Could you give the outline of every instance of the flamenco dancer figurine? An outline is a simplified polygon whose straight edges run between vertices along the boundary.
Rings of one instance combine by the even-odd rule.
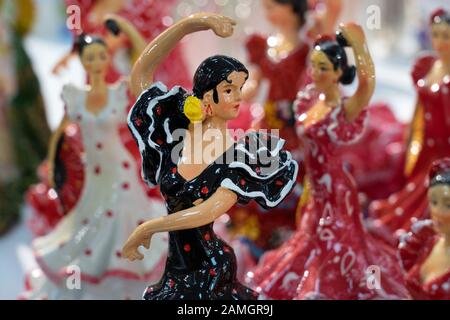
[[[169,216],[148,221],[136,229],[124,246],[123,256],[133,261],[145,258],[138,250],[140,246],[148,248],[155,233],[169,231],[169,253],[164,274],[160,282],[149,287],[144,294],[144,299],[254,299],[258,296],[236,280],[236,259],[232,248],[216,236],[213,230],[213,222],[237,202],[246,203],[253,199],[265,208],[277,206],[294,187],[298,167],[289,152],[282,150],[284,141],[268,135],[252,133],[235,143],[227,131],[227,121],[238,116],[241,99],[241,90],[248,77],[248,70],[236,59],[225,56],[213,56],[201,63],[195,74],[192,95],[179,85],[169,90],[160,81],[152,85],[154,70],[176,44],[185,36],[193,32],[212,29],[220,38],[232,36],[235,21],[222,16],[208,13],[198,13],[180,21],[164,32],[147,47],[133,69],[132,84],[134,93],[140,96],[129,115],[129,126],[139,145],[143,161],[142,174],[147,183],[160,185],[161,191],[166,200]],[[211,136],[215,142],[211,146]],[[211,152],[203,152],[205,147]]]
[[[450,300],[450,158],[435,161],[430,172],[428,197],[431,220],[416,221],[412,226],[411,231],[401,237],[399,248],[399,254],[405,273],[405,282],[413,298],[423,300]]]
[[[307,57],[310,51],[310,38],[314,32],[323,32],[325,28],[329,28],[328,23],[334,25],[340,13],[341,5],[341,0],[322,1],[291,0],[263,0],[262,4],[268,21],[277,31],[275,35],[268,37],[255,34],[248,39],[246,47],[252,70],[250,78],[243,90],[243,111],[246,112],[245,108],[254,108],[249,106],[261,91],[263,81],[268,81],[269,85],[267,100],[264,104],[264,118],[255,120],[254,128],[273,129],[280,129],[280,137],[286,140],[286,149],[292,153],[296,160],[302,159],[295,130],[295,123],[293,107],[297,92],[304,85]],[[265,250],[276,248],[288,238],[295,228],[295,213],[301,190],[297,187],[289,198],[280,205],[277,209],[268,211],[258,208],[255,203],[245,207],[238,206],[230,211],[233,225],[233,232],[251,240],[259,247]],[[242,123],[246,117],[233,121],[233,128],[247,128],[250,122]],[[319,1],[325,10],[319,13],[317,9]],[[299,182],[303,178],[299,176]]]
[[[165,210],[163,203],[149,200],[136,174],[138,168],[133,158],[121,142],[118,127],[125,121],[128,107],[127,82],[121,82],[112,88],[105,81],[105,76],[110,57],[107,47],[102,39],[89,36],[82,36],[79,42],[78,50],[82,64],[89,76],[91,85],[86,89],[80,89],[70,85],[64,86],[63,97],[66,105],[68,118],[80,126],[86,157],[86,164],[84,168],[85,182],[81,196],[74,209],[66,215],[51,233],[34,241],[33,248],[39,268],[31,273],[31,277],[28,282],[30,287],[23,297],[30,299],[138,299],[137,291],[144,290],[145,283],[160,278],[163,269],[167,243],[162,236],[155,238],[152,250],[144,261],[132,264],[122,257],[121,248],[126,238],[135,227],[149,218],[164,214]],[[70,290],[65,283],[75,270],[74,266],[78,267],[81,274],[81,290]]]
[[[42,236],[51,231],[67,213],[71,211],[79,200],[84,183],[83,146],[80,132],[76,123],[71,122],[68,117],[64,117],[60,125],[51,137],[47,160],[40,168],[41,182],[31,187],[26,196],[27,202],[30,206],[33,214],[28,222],[30,228],[36,236]],[[145,40],[138,30],[127,20],[120,16],[111,14],[102,18],[106,27],[109,41],[116,37],[122,39],[121,41],[131,43],[131,52],[142,52],[146,44]],[[135,158],[135,162],[140,162],[140,154],[125,123],[121,124],[120,130],[122,142]],[[112,71],[114,64],[108,63],[107,74],[114,73],[115,77],[105,77],[108,84],[119,75]],[[148,190],[149,196],[157,195]],[[116,43],[114,48],[119,49]],[[143,182],[141,187],[146,188]],[[76,52],[77,43],[74,48]]]
[[[405,187],[385,200],[374,202],[371,207],[370,214],[372,218],[376,219],[372,224],[371,228],[373,232],[389,243],[395,245],[399,234],[410,228],[414,218],[421,220],[427,217],[427,175],[433,161],[450,156],[450,41],[449,37],[450,31],[450,15],[448,11],[440,9],[433,13],[430,19],[430,28],[433,47],[437,55],[426,55],[417,60],[412,75],[418,96],[416,109],[413,121],[411,125],[411,131],[407,153],[405,173],[408,177]]]
[[[114,83],[119,80],[121,76],[130,74],[132,66],[142,51],[125,33],[113,34],[105,27],[104,18],[108,15],[115,15],[132,22],[135,27],[145,40],[144,45],[152,40],[166,28],[168,23],[163,20],[170,18],[171,12],[176,2],[175,0],[156,1],[140,0],[65,0],[67,6],[76,5],[81,9],[81,28],[71,30],[74,36],[74,40],[82,33],[98,35],[103,37],[109,48],[113,57],[106,76],[107,83]],[[158,69],[155,78],[171,85],[179,84],[190,85],[188,69],[182,54],[182,46],[180,45],[171,53],[170,62],[162,63]],[[53,70],[56,75],[69,64],[71,59],[76,58],[76,52],[72,51],[62,57]]]
[[[368,234],[362,224],[362,219],[356,187],[353,179],[345,170],[340,159],[335,156],[338,145],[351,143],[358,138],[363,130],[366,113],[364,109],[372,96],[375,85],[375,69],[365,41],[363,30],[357,25],[350,23],[340,27],[336,41],[331,37],[323,37],[316,42],[311,58],[313,84],[299,93],[297,103],[298,135],[304,148],[306,173],[311,189],[306,206],[302,210],[300,225],[294,236],[280,248],[264,255],[255,272],[249,273],[248,280],[265,298],[274,299],[382,299],[407,297],[407,292],[403,284],[400,267],[396,262],[395,251],[385,248]],[[379,266],[382,280],[380,289],[369,287],[366,279],[371,266]],[[356,72],[358,76],[359,83],[356,93],[350,98],[341,97],[339,83],[352,84]],[[344,47],[351,46],[355,56],[356,66],[349,66]]]

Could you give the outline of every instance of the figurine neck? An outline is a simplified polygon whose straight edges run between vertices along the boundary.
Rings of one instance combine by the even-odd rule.
[[[280,34],[279,35],[281,39],[281,46],[285,46],[289,44],[291,46],[295,48],[298,44],[299,40],[299,37],[300,27],[296,27],[292,26],[293,27],[287,27],[283,29],[280,30]]]
[[[92,91],[100,90],[105,89],[107,85],[104,78],[103,74],[98,74],[94,75],[90,75],[89,78],[90,86]]]
[[[217,117],[208,117],[203,121],[202,126],[204,132],[209,129],[214,129],[219,130],[223,133],[226,133],[227,127],[227,121],[223,119],[221,119]]]

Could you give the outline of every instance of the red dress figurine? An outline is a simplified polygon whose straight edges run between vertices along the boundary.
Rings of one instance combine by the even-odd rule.
[[[297,103],[298,134],[304,149],[306,172],[310,187],[308,200],[306,206],[302,208],[301,222],[294,236],[280,248],[267,254],[260,261],[259,267],[248,275],[248,281],[254,285],[264,298],[275,299],[391,299],[406,298],[408,294],[402,282],[402,274],[395,255],[395,251],[370,236],[364,228],[356,187],[353,179],[343,167],[343,162],[335,156],[338,146],[356,140],[363,130],[366,117],[364,109],[372,95],[375,84],[373,64],[365,42],[364,34],[361,28],[353,24],[343,25],[337,42],[331,39],[323,39],[318,41],[311,56],[313,85],[300,92]],[[355,76],[355,67],[348,66],[344,48],[347,44],[352,46],[356,57],[360,85],[354,96],[347,99],[341,99],[338,83],[351,84]],[[370,280],[375,265],[381,279],[376,287]]]
[[[450,187],[450,157],[439,161],[437,161],[430,173],[430,186],[428,196],[432,220],[424,220],[415,222],[412,226],[411,230],[401,238],[398,251],[405,273],[405,282],[407,287],[414,299],[425,300],[450,300]]]
[[[393,245],[397,243],[398,235],[409,229],[416,218],[420,220],[428,217],[427,210],[427,175],[434,160],[450,156],[450,76],[447,72],[450,62],[445,60],[450,51],[450,41],[443,36],[450,32],[450,13],[438,9],[432,16],[431,23],[433,45],[439,57],[428,55],[418,59],[413,70],[412,75],[418,95],[418,101],[412,125],[405,170],[408,178],[404,188],[397,193],[391,195],[388,199],[374,202],[371,206],[370,214],[375,220],[372,224],[372,231],[380,237]]]

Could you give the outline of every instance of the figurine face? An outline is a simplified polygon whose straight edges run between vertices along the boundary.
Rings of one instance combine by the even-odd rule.
[[[212,90],[206,93],[203,99],[203,103],[206,107],[206,116],[214,116],[224,120],[231,120],[237,118],[239,114],[239,111],[242,94],[242,88],[245,83],[248,76],[245,72],[232,72],[228,77],[228,81],[226,80],[222,81],[216,88],[218,99],[218,103],[215,102],[213,97],[214,91]]]
[[[434,49],[440,58],[445,57],[450,57],[450,25],[446,23],[439,23],[431,25],[431,35],[432,45]]]
[[[435,223],[438,232],[448,234],[450,233],[450,185],[446,184],[439,184],[430,188],[428,194],[429,202],[429,206],[432,218]]]
[[[84,48],[81,57],[81,62],[86,71],[90,77],[95,76],[104,76],[110,61],[110,56],[106,47],[102,44],[94,43]]]
[[[265,10],[266,18],[273,26],[282,29],[290,29],[295,26],[296,28],[300,27],[298,15],[293,11],[292,5],[279,3],[274,0],[263,0],[263,6]]]
[[[319,50],[313,50],[310,60],[311,64],[311,76],[316,86],[319,90],[325,90],[338,83],[340,78],[342,75],[342,71],[339,69],[335,70],[333,65],[325,53]]]

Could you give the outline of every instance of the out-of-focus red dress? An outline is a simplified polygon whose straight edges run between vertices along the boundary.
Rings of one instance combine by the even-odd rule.
[[[450,300],[450,268],[446,273],[431,281],[423,283],[421,277],[421,269],[432,251],[439,238],[434,229],[432,220],[422,220],[414,223],[409,232],[401,237],[398,250],[402,265],[405,272],[405,282],[408,289],[414,299],[421,300]]]
[[[37,236],[41,236],[52,230],[62,217],[74,207],[78,200],[84,183],[84,166],[82,158],[82,152],[83,148],[78,126],[72,124],[59,138],[57,146],[55,171],[56,185],[55,189],[51,188],[44,174],[40,184],[31,187],[27,194],[27,201],[32,210],[32,216],[28,224],[33,233]],[[117,14],[131,21],[146,40],[150,41],[162,32],[166,27],[166,21],[170,21],[170,11],[174,4],[174,0],[164,1],[127,0]],[[170,54],[168,58],[164,60],[156,72],[155,78],[171,86],[178,85],[189,87],[191,82],[182,52],[182,48],[179,44]],[[78,5],[81,11],[81,30],[71,30],[75,36],[82,32],[101,36],[106,34],[106,30],[103,24],[98,25],[92,21],[91,13],[95,4],[95,0],[66,0],[66,5]],[[124,75],[123,70],[129,62],[129,58],[113,52],[113,59],[106,76],[107,83],[114,84]],[[122,141],[126,147],[138,162],[141,161],[139,151],[126,125],[122,125],[119,129]],[[150,197],[159,197],[159,192],[150,190],[142,183],[143,188],[147,189]],[[130,97],[130,106],[135,102]],[[123,48],[125,51],[130,48]]]
[[[276,61],[269,55],[270,49],[265,36],[253,35],[248,40],[246,47],[250,62],[259,68],[263,79],[267,80],[269,84],[268,96],[264,108],[264,116],[256,126],[261,129],[278,129],[280,137],[286,140],[286,149],[290,151],[295,159],[300,160],[302,155],[299,151],[298,139],[295,133],[295,127],[294,112],[292,107],[298,90],[302,85],[306,68],[309,45],[302,43],[287,56]],[[245,207],[237,206],[229,212],[233,223],[238,224],[237,229],[252,229],[252,235],[242,234],[240,236],[248,237],[259,247],[265,250],[274,248],[284,241],[295,228],[295,214],[301,190],[298,186],[285,201],[277,208],[267,211],[255,205],[250,205]],[[243,116],[232,124],[232,128],[240,128],[247,129],[250,122],[242,124],[241,119],[251,118],[244,105]],[[251,228],[244,225],[238,220],[251,221]],[[303,175],[299,174],[298,180],[301,181]]]
[[[303,122],[306,118],[306,113],[317,101],[318,95],[311,84],[299,96],[297,109],[298,115],[298,133],[304,148],[306,172],[311,186],[311,192],[307,205],[303,208],[301,221],[298,229],[292,238],[277,250],[270,252],[261,260],[258,268],[249,274],[248,281],[254,285],[263,297],[274,299],[379,299],[406,298],[408,294],[402,282],[402,275],[394,250],[373,238],[364,228],[354,179],[343,167],[343,162],[335,155],[339,145],[352,142],[362,134],[367,114],[364,110],[354,122],[348,122],[343,105],[337,107],[324,117],[315,123],[304,127]],[[371,288],[367,283],[367,278],[372,266],[379,266],[381,277],[381,289]]]
[[[386,200],[375,201],[370,207],[370,216],[375,219],[372,225],[372,231],[389,243],[396,246],[398,239],[398,235],[409,229],[415,220],[421,220],[428,217],[427,209],[428,205],[427,198],[428,174],[433,161],[450,156],[450,77],[446,77],[441,83],[425,86],[425,79],[436,61],[435,57],[427,55],[418,59],[413,70],[412,75],[418,95],[419,101],[423,108],[424,119],[423,124],[423,145],[416,164],[403,189],[393,194]]]

